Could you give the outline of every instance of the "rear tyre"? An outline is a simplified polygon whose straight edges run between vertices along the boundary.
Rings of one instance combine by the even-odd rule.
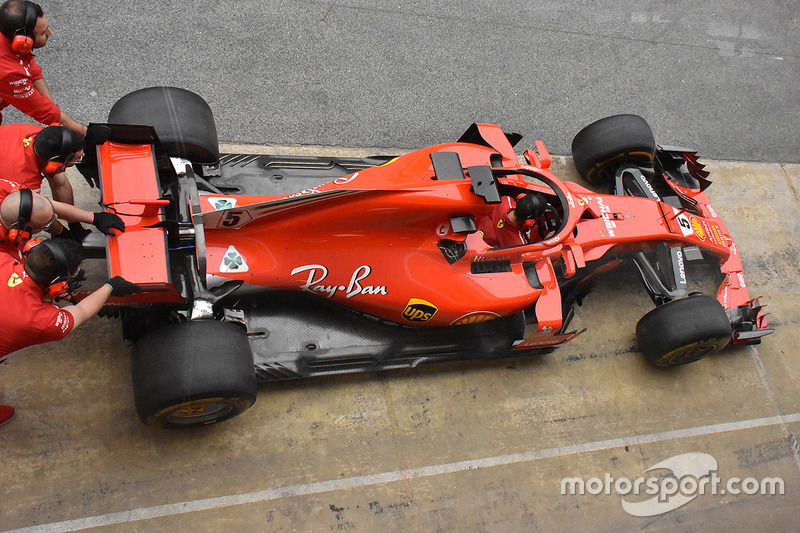
[[[731,324],[725,311],[717,299],[704,295],[693,295],[686,298],[677,299],[657,307],[646,314],[639,321],[635,330],[639,349],[648,361],[655,365],[665,367],[691,363],[722,349],[730,342],[732,335]]]
[[[137,412],[142,422],[153,427],[164,428],[192,428],[227,420],[241,414],[256,401],[257,385],[251,349],[245,331],[236,324],[211,320],[199,320],[176,324],[153,331],[136,342],[132,354],[132,381]]]
[[[571,146],[574,163],[581,177],[593,184],[604,184],[612,181],[614,168],[620,163],[627,162],[648,167],[652,166],[655,155],[655,140],[651,129],[644,118],[636,115],[624,114],[603,118],[585,127],[574,137]]]
[[[108,123],[113,124],[144,125],[153,127],[166,151],[169,156],[187,159],[193,163],[212,164],[219,160],[219,152],[217,132],[212,111],[203,98],[188,90],[172,87],[152,87],[138,90],[124,96],[115,103],[109,112]]]

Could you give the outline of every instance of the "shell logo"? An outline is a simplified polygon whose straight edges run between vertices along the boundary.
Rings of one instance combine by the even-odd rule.
[[[468,325],[495,319],[499,317],[497,314],[489,312],[475,312],[459,318],[452,322],[452,325]]]
[[[705,240],[705,233],[701,224],[697,219],[693,218],[692,217],[691,225],[692,223],[692,228],[697,236],[702,240]]]

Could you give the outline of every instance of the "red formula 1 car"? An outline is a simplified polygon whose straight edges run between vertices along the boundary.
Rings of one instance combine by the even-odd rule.
[[[132,375],[137,411],[143,422],[156,427],[194,427],[234,417],[255,402],[257,381],[406,367],[446,360],[530,355],[549,350],[581,333],[568,330],[574,306],[587,293],[593,277],[626,261],[634,262],[656,307],[640,320],[636,329],[639,350],[656,365],[689,363],[733,343],[756,343],[769,332],[762,307],[748,293],[736,244],[702,191],[710,184],[693,152],[657,147],[646,121],[632,114],[609,117],[584,128],[573,140],[573,157],[580,174],[594,184],[611,184],[611,194],[599,194],[572,182],[562,182],[549,171],[550,158],[541,140],[519,160],[513,146],[521,137],[489,124],[473,124],[458,141],[429,147],[394,158],[326,158],[220,154],[212,112],[199,96],[178,88],[148,88],[124,96],[110,111],[111,139],[86,156],[79,168],[90,182],[100,185],[104,203],[126,219],[127,232],[106,242],[110,273],[140,284],[144,290],[107,308],[104,313],[122,317],[124,336],[133,341]],[[504,197],[523,193],[536,193],[546,203],[526,244],[509,247],[490,247],[476,228]],[[703,259],[717,263],[724,279],[715,297],[690,292],[685,265]]]

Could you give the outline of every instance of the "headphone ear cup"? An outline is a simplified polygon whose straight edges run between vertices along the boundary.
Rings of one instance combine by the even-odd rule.
[[[8,230],[7,234],[8,240],[12,242],[14,246],[18,247],[26,245],[30,242],[32,235],[30,231],[25,229],[19,229],[13,228]]]
[[[62,281],[49,285],[45,291],[45,296],[49,299],[56,299],[64,297],[68,294],[68,281]]]
[[[31,250],[34,247],[42,242],[41,239],[36,238],[32,239],[29,238],[24,244],[23,248],[22,249],[23,256],[27,256],[27,255]]]
[[[17,53],[28,53],[33,47],[34,42],[33,38],[29,37],[25,35],[18,34],[13,37],[11,45],[13,51]]]
[[[37,21],[37,14],[35,6],[32,2],[22,2],[25,10],[23,25],[17,29],[11,41],[12,50],[17,53],[29,53],[33,48],[35,43],[33,35],[35,30],[35,26]]]
[[[49,161],[44,168],[44,173],[51,175],[57,174],[64,171],[66,166],[65,163],[54,161]]]

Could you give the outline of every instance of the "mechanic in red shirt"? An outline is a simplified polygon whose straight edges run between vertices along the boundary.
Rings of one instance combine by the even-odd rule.
[[[105,235],[115,235],[113,229],[123,233],[126,225],[118,215],[108,212],[90,212],[69,204],[50,200],[39,194],[35,193],[15,182],[0,178],[0,243],[7,242],[13,248],[20,247],[37,232],[44,230],[58,236],[63,230],[58,218],[71,222],[84,222],[92,224]]]
[[[42,124],[60,123],[81,136],[86,136],[87,127],[73,119],[65,113],[53,102],[49,88],[44,80],[40,66],[35,61],[35,57],[31,50],[45,46],[49,38],[53,33],[40,5],[27,0],[8,0],[0,8],[0,111],[10,104]]]
[[[46,178],[49,183],[53,199],[62,203],[74,204],[73,189],[64,171],[82,159],[85,139],[65,127],[59,126],[44,127],[37,125],[11,124],[0,126],[0,177],[11,179],[40,194],[42,181]]]
[[[120,277],[115,277],[76,304],[59,307],[48,301],[66,297],[74,287],[70,286],[79,278],[80,266],[83,259],[82,246],[74,241],[61,239],[40,241],[36,239],[29,242],[23,254],[0,252],[0,356],[0,363],[13,353],[26,347],[62,339],[73,330],[97,314],[110,296],[124,296],[138,292],[140,287]],[[14,410],[9,406],[0,406],[0,425],[13,416]]]
[[[522,193],[515,200],[508,196],[501,197],[501,202],[496,205],[492,213],[478,219],[478,227],[481,236],[490,247],[506,247],[523,245],[529,243],[527,233],[537,235],[538,231],[535,220],[544,214],[547,202],[541,195],[534,193]]]

